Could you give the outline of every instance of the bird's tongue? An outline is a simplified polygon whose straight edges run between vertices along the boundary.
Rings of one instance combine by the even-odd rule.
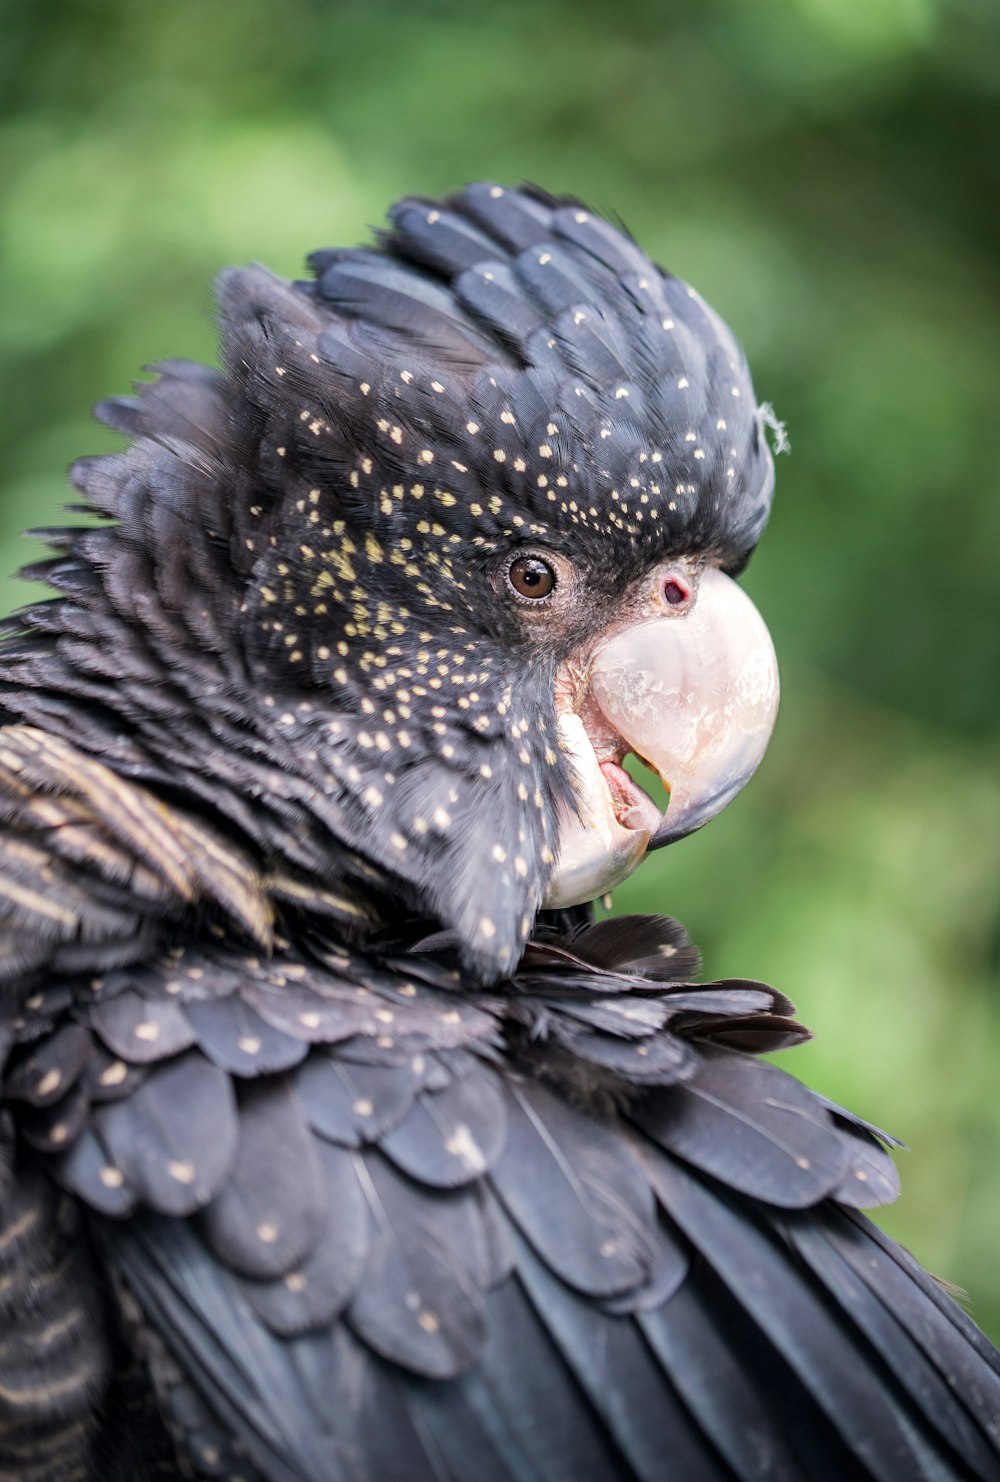
[[[622,766],[611,759],[598,763],[609,790],[616,819],[623,827],[633,831],[646,831],[651,834],[655,833],[661,822],[661,813],[653,801],[636,784]]]

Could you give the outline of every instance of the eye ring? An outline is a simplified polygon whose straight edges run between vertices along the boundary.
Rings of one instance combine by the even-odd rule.
[[[515,558],[506,569],[506,577],[509,587],[519,600],[537,603],[545,601],[557,587],[557,577],[555,566],[537,554],[522,554]]]

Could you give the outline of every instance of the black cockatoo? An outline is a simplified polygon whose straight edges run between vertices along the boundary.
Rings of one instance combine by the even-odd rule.
[[[222,371],[173,360],[137,394],[98,409],[131,445],[73,470],[93,525],[44,532],[57,553],[32,570],[57,590],[10,621],[0,646],[0,1066],[0,1482],[104,1482],[188,1476],[250,1482],[669,1482],[1000,1478],[1000,1358],[948,1294],[858,1212],[895,1194],[889,1138],[755,1056],[803,1037],[784,996],[752,980],[697,983],[696,952],[665,916],[594,921],[590,907],[652,848],[698,828],[737,792],[763,756],[777,704],[776,664],[764,624],[735,581],[766,523],[774,474],[761,413],[735,339],[694,290],[657,268],[624,233],[575,202],[485,183],[443,201],[404,200],[374,248],[317,252],[310,281],[287,283],[256,267],[221,278]],[[621,765],[630,752],[657,769],[671,793],[663,816]]]

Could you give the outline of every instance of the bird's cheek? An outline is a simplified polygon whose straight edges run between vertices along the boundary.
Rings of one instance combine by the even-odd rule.
[[[717,814],[745,785],[763,758],[776,718],[779,690],[777,664],[767,628],[749,597],[730,579],[712,568],[703,574],[696,602],[684,616],[658,616],[620,631],[598,648],[591,663],[586,697],[576,710],[558,715],[560,737],[574,773],[578,813],[563,812],[558,863],[546,904],[565,905],[593,897],[621,882],[647,850],[689,835]],[[620,765],[630,751],[659,774],[671,797],[663,816]]]

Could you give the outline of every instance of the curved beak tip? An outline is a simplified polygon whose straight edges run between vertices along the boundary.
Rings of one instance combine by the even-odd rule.
[[[685,799],[672,793],[669,806],[659,825],[650,838],[649,849],[656,849],[678,841],[696,832],[720,813],[743,789],[758,765],[756,761],[747,773],[734,778],[713,792],[706,792]]]

